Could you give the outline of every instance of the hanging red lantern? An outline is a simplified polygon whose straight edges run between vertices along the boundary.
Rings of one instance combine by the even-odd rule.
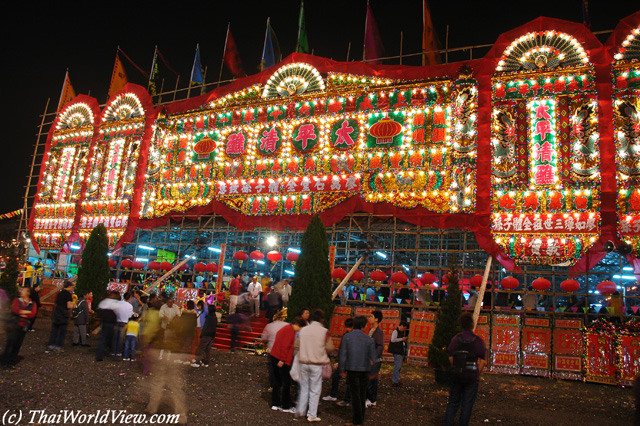
[[[566,292],[573,292],[577,291],[580,287],[580,283],[577,281],[573,279],[568,279],[560,283],[560,285],[561,289]]]
[[[162,269],[161,264],[160,262],[155,261],[151,261],[150,263],[149,261],[148,268],[151,270],[158,270]]]
[[[216,273],[218,270],[218,265],[214,263],[208,263],[206,266],[206,268],[207,272],[214,273]]]
[[[340,268],[337,268],[332,271],[332,278],[339,280],[341,280],[345,278],[347,274],[347,273],[344,269]]]
[[[299,258],[299,253],[293,252],[289,252],[288,254],[287,252],[286,259],[289,260],[295,267],[295,264]]]
[[[379,284],[381,282],[386,280],[387,279],[387,275],[383,272],[379,270],[375,270],[370,273],[369,277],[377,283]]]
[[[199,272],[206,272],[207,270],[207,266],[203,263],[196,263],[194,266],[194,271]]]
[[[250,253],[250,255],[251,259],[255,261],[262,260],[263,260],[265,256],[264,255],[263,253],[257,250],[256,250]]]
[[[481,287],[483,279],[483,276],[477,275],[470,278],[470,285],[474,287]]]
[[[281,260],[282,260],[283,256],[282,255],[279,251],[271,251],[267,253],[267,258],[273,263],[275,263]]]
[[[248,258],[249,257],[247,253],[243,251],[236,251],[238,252],[234,253],[234,259],[238,260],[240,265],[241,267],[244,260],[245,262]]]
[[[116,266],[117,264],[117,262],[113,259],[109,259],[108,261],[110,269],[111,268],[112,268]]]
[[[391,275],[391,282],[396,283],[402,284],[404,285],[408,280],[408,278],[406,274],[402,272],[397,272]]]
[[[132,264],[133,269],[137,270],[141,270],[145,268],[145,263],[140,261],[134,261]]]
[[[353,281],[358,282],[364,279],[364,273],[358,270],[357,270],[352,274],[351,279]]]
[[[188,266],[185,262],[185,264],[183,264],[177,269],[180,271],[184,271],[188,270]]]
[[[126,269],[132,268],[133,264],[133,262],[129,259],[125,259],[121,261],[121,266]]]
[[[603,281],[597,285],[597,290],[602,294],[611,294],[617,291],[617,286],[614,282],[608,281]]]
[[[170,262],[164,261],[166,262],[162,262],[161,265],[160,264],[162,270],[168,271],[172,269],[173,267],[173,266]]]
[[[519,286],[519,282],[516,278],[512,277],[506,277],[501,280],[501,285],[504,289],[511,290],[516,288]]]
[[[532,282],[532,286],[534,290],[544,291],[548,290],[551,286],[551,284],[549,280],[545,278],[537,278]]]
[[[434,274],[430,273],[424,273],[420,278],[420,282],[424,285],[429,285],[433,283],[437,280],[437,278]]]

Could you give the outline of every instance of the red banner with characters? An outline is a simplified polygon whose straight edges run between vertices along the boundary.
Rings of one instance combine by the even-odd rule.
[[[520,317],[516,316],[500,315],[494,315],[491,344],[491,371],[509,374],[518,374],[520,370]]]
[[[640,372],[640,336],[624,336],[620,337],[621,353],[620,384],[624,386],[632,386],[635,378]]]
[[[190,300],[194,300],[194,301],[198,298],[199,294],[199,289],[195,288],[180,288],[176,290],[175,299],[176,303],[180,306],[183,306],[186,302]]]
[[[554,378],[578,380],[582,379],[583,339],[583,333],[580,329],[582,326],[582,319],[557,319],[555,322],[555,327],[553,331],[554,370],[553,375]]]
[[[587,333],[586,339],[587,349],[586,369],[585,380],[598,383],[613,384],[617,383],[616,377],[617,367],[616,359],[615,342],[613,338],[607,335],[601,334]]]
[[[550,375],[550,364],[551,340],[550,320],[539,318],[525,318],[525,326],[522,331],[522,355],[523,359],[522,372],[523,374],[547,377]]]

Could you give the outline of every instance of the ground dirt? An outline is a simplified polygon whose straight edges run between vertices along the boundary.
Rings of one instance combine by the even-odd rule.
[[[140,363],[112,360],[107,356],[103,362],[94,362],[97,337],[89,338],[90,348],[71,346],[72,327],[70,327],[64,352],[46,353],[45,348],[50,326],[47,318],[39,318],[35,326],[37,330],[27,335],[20,354],[21,360],[14,370],[0,370],[0,424],[7,410],[22,410],[25,416],[29,410],[44,410],[52,415],[64,410],[81,410],[86,413],[93,413],[97,410],[124,410],[135,415],[144,413],[148,398],[149,377],[142,376]],[[564,381],[533,377],[484,374],[470,424],[517,425],[633,425],[634,403],[632,389],[572,381]],[[294,415],[271,411],[266,358],[242,352],[213,351],[213,361],[209,368],[188,368],[187,376],[188,425],[273,425],[304,423],[306,419],[294,421]],[[449,390],[435,384],[432,370],[424,367],[405,365],[402,372],[402,387],[390,387],[392,364],[385,364],[382,369],[377,408],[367,409],[365,423],[369,425],[438,425],[442,423]],[[319,415],[325,425],[341,425],[351,418],[351,409],[320,400]],[[160,408],[160,413],[171,413],[171,403],[165,399]],[[329,381],[324,380],[322,396],[329,392]],[[38,424],[65,424],[49,420]],[[344,396],[344,386],[340,385],[339,397]],[[19,423],[27,425],[28,418]],[[0,336],[0,344],[4,345],[4,339]]]

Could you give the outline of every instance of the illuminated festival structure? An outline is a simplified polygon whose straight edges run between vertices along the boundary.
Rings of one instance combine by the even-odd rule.
[[[640,120],[640,12],[622,21],[604,46],[585,26],[543,17],[502,35],[482,59],[426,67],[376,66],[293,53],[276,66],[194,98],[155,106],[146,90],[130,83],[101,109],[95,99],[80,95],[66,105],[50,128],[29,223],[32,244],[40,251],[75,253],[98,223],[106,225],[113,250],[114,279],[125,280],[133,266],[142,277],[172,267],[187,256],[188,282],[199,275],[222,282],[223,273],[244,270],[280,276],[293,275],[302,233],[313,214],[320,216],[327,227],[335,279],[353,266],[368,244],[370,254],[361,266],[360,280],[347,288],[335,318],[376,307],[385,309],[385,332],[392,333],[402,310],[412,315],[409,360],[424,362],[439,303],[420,298],[419,287],[441,284],[454,252],[465,290],[483,269],[490,255],[496,260],[489,278],[505,304],[493,299],[481,314],[478,329],[491,349],[491,371],[592,380],[607,383],[627,383],[640,370],[630,359],[638,359],[640,329],[635,321],[616,326],[592,320],[601,317],[637,318],[640,300],[635,276],[640,270]],[[534,312],[522,310],[521,297],[533,292],[542,298]],[[622,300],[622,313],[606,305],[616,296]]]

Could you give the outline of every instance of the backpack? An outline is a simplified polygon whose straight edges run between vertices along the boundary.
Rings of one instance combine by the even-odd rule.
[[[83,300],[82,300],[75,305],[77,306],[73,308],[72,313],[72,319],[76,319],[81,315],[84,310],[82,303],[85,301]]]
[[[454,383],[465,384],[475,383],[478,377],[477,357],[474,353],[474,343],[478,337],[474,335],[472,339],[469,340],[463,339],[462,335],[458,335],[458,346],[456,350],[452,355],[453,361],[451,372],[451,379]]]

